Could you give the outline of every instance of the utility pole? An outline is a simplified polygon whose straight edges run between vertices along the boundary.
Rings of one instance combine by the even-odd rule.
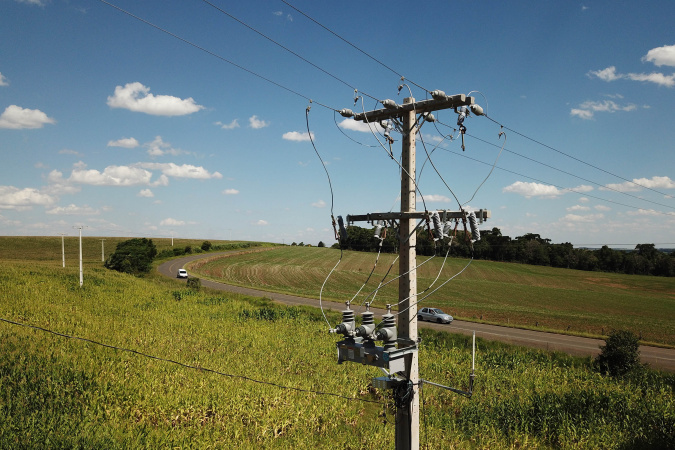
[[[104,262],[105,260],[104,254],[105,256],[104,247],[104,241],[107,239],[101,239],[102,245],[102,257],[101,261]]]
[[[470,112],[482,116],[482,109],[474,103],[474,99],[463,94],[448,96],[443,91],[432,91],[432,99],[416,102],[414,98],[406,98],[401,106],[390,100],[382,100],[383,109],[355,114],[347,109],[340,111],[340,115],[371,124],[380,124],[387,119],[399,124],[402,136],[401,185],[401,211],[397,213],[373,213],[362,215],[347,215],[347,222],[399,221],[400,250],[399,255],[399,300],[398,331],[393,331],[398,349],[394,350],[377,333],[371,334],[362,326],[354,331],[353,313],[347,304],[347,310],[343,311],[343,323],[330,332],[342,334],[347,338],[338,344],[338,362],[351,361],[386,368],[391,374],[387,377],[374,379],[374,383],[384,389],[407,386],[405,398],[397,404],[395,433],[396,450],[419,450],[419,387],[417,303],[416,221],[430,218],[430,211],[416,212],[416,131],[424,121],[434,121],[431,111],[453,108],[460,116],[458,123],[462,136],[462,149],[465,129],[461,123]],[[466,220],[466,211],[435,211],[446,220]],[[476,216],[481,222],[491,216],[488,210],[476,211]],[[372,340],[382,340],[386,343],[384,348],[373,346]]]
[[[64,236],[68,234],[60,233],[59,234],[62,238],[62,267],[65,268],[65,253]]]
[[[83,285],[83,266],[82,245],[82,230],[84,226],[75,226],[72,228],[78,228],[79,230],[79,284],[81,288]]]

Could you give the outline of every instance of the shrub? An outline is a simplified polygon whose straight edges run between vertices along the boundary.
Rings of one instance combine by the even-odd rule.
[[[184,253],[187,254],[192,254],[192,247],[189,245],[187,245],[184,250]]]
[[[201,287],[201,283],[200,278],[194,277],[188,277],[187,282],[187,288],[197,290]]]
[[[153,258],[157,255],[157,249],[151,239],[141,238],[136,238],[118,243],[115,252],[105,261],[104,266],[109,269],[136,275],[149,272]]]
[[[204,251],[209,251],[212,247],[213,246],[211,242],[209,241],[204,241],[201,245],[201,249]]]
[[[318,245],[317,246],[317,247],[321,247],[321,248],[325,247],[325,243],[323,241],[319,241]]]
[[[613,376],[623,376],[641,367],[639,355],[639,338],[633,333],[626,330],[612,330],[605,341],[606,345],[602,347],[601,352],[595,360],[595,368],[602,373],[607,373]]]

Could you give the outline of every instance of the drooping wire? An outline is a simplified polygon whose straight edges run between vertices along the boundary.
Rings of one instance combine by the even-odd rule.
[[[328,180],[331,196],[331,217],[334,229],[335,229],[334,207],[334,193],[330,176],[326,165],[317,149],[313,139],[313,136],[310,130],[309,121],[309,113],[311,109],[311,104],[306,107],[306,123],[308,135],[313,148],[326,174]],[[342,260],[343,256],[343,246],[340,244],[340,256],[337,262],[324,281],[321,287],[319,295],[319,305],[323,316],[330,330],[332,328],[326,316],[322,303],[322,296],[326,283]],[[336,232],[336,237],[338,237],[338,233]]]
[[[506,143],[507,136],[504,131],[500,131],[498,136],[500,139],[503,134],[504,136],[504,142],[491,168],[488,174],[485,178],[476,189],[470,199],[465,202],[462,207],[472,201],[477,193],[483,185],[486,182],[493,172],[500,157]]]
[[[9,320],[4,318],[0,318],[1,322],[45,332],[53,335],[69,339],[85,342],[114,350],[130,353],[147,358],[177,365],[186,368],[196,370],[202,372],[207,372],[233,379],[239,379],[259,384],[277,387],[278,388],[319,395],[331,396],[341,398],[352,401],[358,401],[368,403],[383,404],[380,401],[370,400],[353,397],[348,397],[340,394],[318,391],[283,385],[276,383],[256,379],[243,375],[238,375],[230,374],[199,366],[194,366],[177,361],[148,354],[135,350],[107,344],[91,339],[61,333],[45,328],[34,325]]]
[[[362,146],[372,148],[376,148],[377,146],[362,143],[356,140],[344,132],[340,126],[337,122],[336,117],[337,112],[335,110],[333,115],[335,124],[339,131],[346,137],[357,144],[361,145]]]

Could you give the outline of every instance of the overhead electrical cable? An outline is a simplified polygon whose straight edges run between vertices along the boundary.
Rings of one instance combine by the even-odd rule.
[[[285,4],[322,28],[327,31],[353,48],[379,64],[404,80],[404,79],[428,93],[430,93],[430,91],[416,83],[408,79],[398,72],[373,56],[363,50],[354,44],[319,22],[318,21],[296,7],[284,0],[280,0]]]
[[[582,160],[576,157],[555,148],[539,141],[502,124],[496,120],[485,114],[488,119],[508,130],[522,137],[548,149],[558,153],[585,165],[632,184],[670,198],[672,196],[639,183],[634,180],[630,180],[626,178],[614,173]]]
[[[306,63],[350,88],[355,91],[359,90],[347,82],[308,60],[299,54],[246,23],[219,7],[208,0],[201,0],[223,14],[264,38],[300,59]],[[378,100],[378,99],[362,91],[358,91],[374,100]]]
[[[319,102],[292,89],[255,72],[203,47],[177,35],[144,19],[105,0],[97,0],[137,20],[158,30],[193,47],[235,67],[247,73],[265,81],[288,92],[333,111],[337,111],[336,109]]]
[[[170,363],[186,368],[192,369],[203,372],[207,372],[233,379],[239,379],[259,384],[267,385],[283,389],[292,390],[299,392],[330,396],[341,398],[352,401],[358,401],[368,403],[382,404],[382,402],[346,396],[339,394],[300,388],[291,386],[287,386],[276,383],[256,379],[243,375],[228,374],[220,371],[199,366],[194,366],[177,361],[148,354],[135,350],[107,344],[90,339],[61,333],[37,326],[10,320],[0,317],[0,321],[14,325],[33,329],[69,339],[85,342],[106,348],[130,353],[147,358]]]

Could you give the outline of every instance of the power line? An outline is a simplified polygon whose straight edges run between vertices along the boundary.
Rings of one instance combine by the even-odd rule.
[[[243,71],[261,79],[269,83],[306,100],[310,102],[313,102],[327,109],[337,111],[336,109],[316,101],[292,89],[255,72],[203,47],[177,35],[121,8],[105,0],[100,0],[98,1],[109,6],[133,18],[191,46],[197,49],[221,60]]]
[[[377,401],[344,396],[344,395],[295,387],[291,386],[286,386],[271,382],[254,379],[250,377],[242,375],[235,375],[222,372],[212,369],[185,364],[178,361],[151,355],[131,349],[124,348],[103,343],[91,339],[69,335],[57,332],[41,327],[29,324],[17,322],[0,317],[0,321],[14,325],[33,329],[69,339],[77,340],[93,344],[110,349],[131,353],[147,358],[159,361],[171,363],[182,367],[199,371],[212,373],[218,375],[234,379],[240,379],[254,383],[272,386],[283,389],[292,390],[299,392],[336,397],[352,401],[358,401],[367,403],[384,404],[381,402]]]

